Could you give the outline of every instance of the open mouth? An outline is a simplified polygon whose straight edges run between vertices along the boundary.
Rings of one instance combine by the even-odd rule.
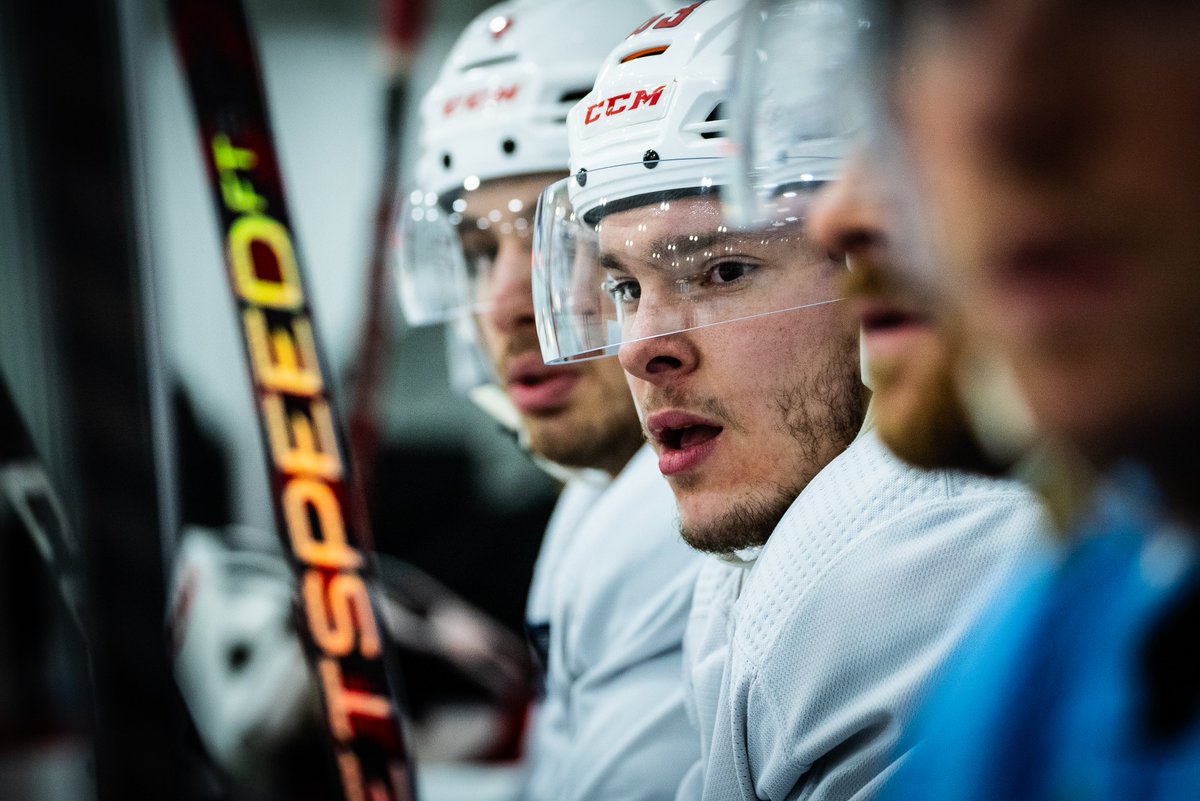
[[[541,373],[537,374],[527,374],[519,376],[512,381],[512,385],[528,388],[535,388],[555,378],[554,374],[546,373]]]
[[[566,367],[546,367],[537,354],[515,360],[508,370],[506,390],[520,413],[533,415],[560,410],[570,402],[572,392],[581,375],[577,369]]]
[[[724,427],[714,422],[682,412],[661,412],[648,417],[646,423],[648,435],[658,445],[660,473],[669,476],[697,467],[714,449]]]
[[[700,425],[693,425],[680,428],[673,428],[665,430],[658,439],[665,447],[675,450],[681,450],[696,446],[713,439],[721,433],[722,428],[718,426]]]
[[[1065,322],[1092,321],[1118,307],[1126,296],[1125,276],[1138,274],[1137,259],[1123,242],[1090,236],[1085,230],[1077,235],[1054,231],[1019,237],[1011,248],[999,251],[992,262],[988,263],[989,279],[1001,295],[1008,320],[1028,331],[1046,326],[1056,328]]]
[[[892,331],[910,326],[922,326],[930,324],[930,318],[926,315],[922,314],[896,306],[876,306],[862,312],[860,319],[863,330],[867,333]]]

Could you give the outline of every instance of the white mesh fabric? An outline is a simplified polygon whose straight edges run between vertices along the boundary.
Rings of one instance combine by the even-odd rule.
[[[720,628],[709,626],[705,645],[692,665],[705,665],[705,652],[728,649],[719,679],[711,667],[693,675],[696,708],[715,708],[715,717],[700,720],[702,737],[711,744],[699,795],[689,790],[688,801],[727,799],[863,799],[872,797],[891,770],[898,736],[937,669],[968,630],[991,593],[1038,544],[1046,523],[1035,499],[1016,483],[945,472],[933,473],[912,469],[891,456],[873,434],[865,433],[811,482],[778,525],[736,598],[697,599],[697,608],[732,608],[722,642]],[[715,592],[737,591],[735,584],[722,584]],[[701,627],[707,622],[694,616],[688,628]]]

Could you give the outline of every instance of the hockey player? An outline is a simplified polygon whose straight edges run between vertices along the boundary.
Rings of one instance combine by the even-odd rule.
[[[871,383],[873,417],[880,437],[892,452],[912,465],[929,469],[954,469],[1014,478],[1029,486],[1047,512],[1049,527],[1060,531],[1075,525],[1094,480],[1093,472],[1071,453],[1034,438],[1026,409],[1012,389],[1010,376],[981,343],[972,342],[967,311],[955,296],[940,289],[932,270],[928,250],[916,244],[915,221],[906,218],[914,210],[902,195],[908,184],[898,179],[895,162],[878,143],[868,144],[865,136],[838,180],[827,185],[816,199],[809,225],[810,234],[833,254],[844,255],[848,268],[844,287],[850,311],[860,324],[864,378]]]
[[[880,437],[891,450],[910,464],[930,469],[953,468],[995,475],[1010,467],[1008,460],[988,454],[971,428],[956,381],[964,343],[960,310],[940,296],[915,268],[905,267],[895,200],[896,187],[887,185],[887,174],[876,165],[878,158],[861,149],[850,158],[840,179],[827,185],[815,202],[808,230],[816,241],[847,262],[846,293],[850,310],[861,329],[864,376],[872,388],[872,408]]]
[[[770,5],[768,13],[747,15],[739,39],[740,79],[732,102],[736,115],[736,163],[727,210],[734,217],[749,220],[759,217],[774,199],[804,183],[801,156],[813,136],[838,131],[854,147],[836,181],[825,184],[818,192],[807,224],[815,242],[848,266],[843,283],[848,309],[860,326],[863,380],[872,389],[872,417],[880,438],[899,456],[917,467],[966,469],[991,475],[1003,471],[1008,461],[987,453],[969,424],[955,382],[955,365],[963,345],[958,310],[938,296],[928,268],[918,269],[917,244],[900,218],[911,206],[899,201],[906,187],[901,174],[882,163],[879,135],[861,132],[864,103],[846,99],[865,98],[865,44],[855,36],[828,36],[830,25],[837,26],[837,14],[815,14],[818,7],[803,0]],[[795,51],[827,57],[839,72],[843,91],[841,109],[813,102],[805,82],[794,81],[789,67],[796,59]],[[837,5],[847,19],[857,12],[857,4],[851,0]]]
[[[894,767],[892,751],[916,698],[994,585],[1036,536],[1041,516],[1026,494],[1009,485],[956,473],[918,471],[893,458],[863,422],[866,396],[859,382],[856,326],[836,301],[844,267],[803,234],[815,186],[834,177],[844,141],[814,136],[794,163],[800,181],[776,196],[754,228],[732,226],[722,215],[719,197],[727,174],[728,80],[739,2],[710,0],[648,23],[611,53],[592,93],[570,112],[572,176],[545,192],[539,211],[534,287],[544,356],[559,361],[618,353],[663,472],[674,489],[685,539],[716,555],[699,577],[684,650],[690,712],[699,728],[702,756],[680,788],[678,799],[864,798],[872,794]],[[786,77],[820,93],[826,72],[800,58]],[[837,4],[811,3],[818,18]]]
[[[980,332],[1010,364],[1038,427],[1047,437],[1068,442],[1107,475],[1091,516],[1063,559],[1017,587],[932,704],[923,730],[929,741],[897,779],[894,798],[953,799],[1192,799],[1200,794],[1200,685],[1195,659],[1200,606],[1196,448],[1200,374],[1194,343],[1200,340],[1200,268],[1197,264],[1200,162],[1194,144],[1200,132],[1200,12],[1194,4],[1121,2],[1088,5],[1060,0],[983,0],[965,3],[894,3],[890,42],[903,79],[889,86],[896,123],[935,221],[930,230],[944,278],[978,314]]]
[[[508,419],[532,454],[561,475],[564,467],[573,472],[552,519],[538,559],[528,604],[528,632],[545,668],[545,694],[529,734],[527,799],[668,798],[699,751],[686,719],[679,682],[682,637],[699,558],[679,541],[672,495],[644,441],[623,375],[615,362],[547,368],[538,353],[530,288],[532,217],[541,189],[567,171],[566,112],[590,88],[605,53],[654,10],[643,0],[597,3],[554,1],[499,4],[473,21],[459,38],[421,109],[420,185],[401,214],[399,268],[403,302],[410,322],[452,318],[478,338],[493,383],[501,389]]]

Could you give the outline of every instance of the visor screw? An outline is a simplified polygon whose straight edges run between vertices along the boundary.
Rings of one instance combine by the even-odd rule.
[[[585,168],[580,168],[576,174],[575,177],[577,184],[581,187],[586,186],[587,180],[587,172]]]
[[[503,141],[501,146],[504,153],[510,155],[516,151],[517,147],[515,140],[508,138]]]
[[[643,156],[643,164],[648,169],[654,169],[658,164],[660,160],[659,154],[655,150],[651,149],[645,152]]]

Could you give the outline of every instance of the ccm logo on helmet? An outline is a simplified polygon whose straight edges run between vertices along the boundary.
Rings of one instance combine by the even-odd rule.
[[[638,89],[636,93],[626,92],[613,96],[587,107],[584,124],[589,125],[605,117],[610,117],[634,110],[642,106],[651,107],[656,106],[660,100],[666,87],[665,83],[649,91]]]
[[[476,111],[487,105],[515,100],[520,88],[519,83],[510,86],[482,89],[471,93],[450,98],[443,105],[443,117],[449,117],[461,111]]]

